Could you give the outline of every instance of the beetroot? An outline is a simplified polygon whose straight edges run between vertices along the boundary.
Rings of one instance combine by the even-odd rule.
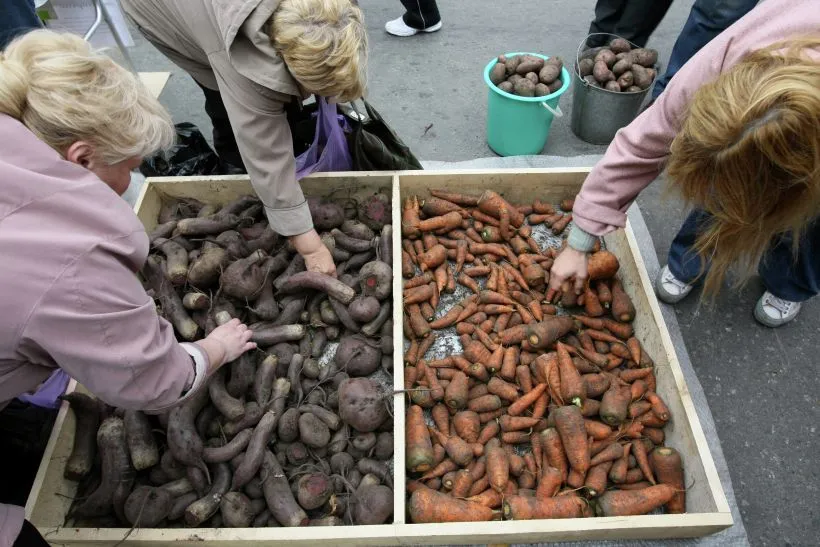
[[[379,384],[368,378],[350,378],[343,381],[339,387],[339,413],[343,421],[358,431],[363,432],[376,431],[389,416],[385,397]]]
[[[392,214],[391,201],[389,197],[382,193],[377,193],[361,201],[358,206],[359,220],[372,229],[377,231],[382,229],[386,224],[390,224]]]

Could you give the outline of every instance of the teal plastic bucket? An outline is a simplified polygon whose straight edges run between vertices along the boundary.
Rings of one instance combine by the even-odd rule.
[[[487,134],[487,142],[491,149],[501,156],[532,155],[541,153],[546,143],[553,118],[564,116],[558,104],[561,96],[570,86],[570,76],[566,68],[562,68],[561,74],[562,84],[561,88],[549,95],[538,97],[523,97],[504,92],[491,82],[488,75],[498,59],[492,59],[484,69],[484,80],[488,87]],[[548,56],[532,53],[513,52],[506,54],[507,58],[522,55],[532,55],[548,60]]]

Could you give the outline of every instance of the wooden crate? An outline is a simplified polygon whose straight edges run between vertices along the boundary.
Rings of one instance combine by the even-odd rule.
[[[314,545],[321,541],[336,545],[462,544],[469,543],[518,543],[569,540],[676,538],[704,536],[729,527],[733,521],[715,466],[630,226],[605,237],[607,247],[620,258],[623,284],[638,310],[634,325],[636,334],[659,367],[657,390],[669,406],[674,419],[666,426],[667,443],[680,451],[685,460],[687,492],[687,514],[504,522],[435,524],[410,524],[405,522],[404,397],[394,395],[395,465],[394,524],[376,526],[311,528],[195,529],[133,530],[125,540],[126,544],[144,546],[207,544],[217,546],[235,546],[264,541],[290,545]],[[500,171],[455,171],[380,173],[336,173],[310,176],[302,182],[306,195],[367,195],[380,188],[391,188],[393,199],[394,249],[400,249],[400,199],[410,194],[427,195],[427,188],[446,188],[450,190],[477,193],[491,187],[512,201],[529,202],[536,197],[553,203],[576,194],[590,169],[573,169],[520,169]],[[75,484],[62,478],[63,469],[73,441],[74,419],[64,406],[59,413],[26,508],[26,515],[54,545],[109,545],[124,539],[129,529],[86,529],[61,527],[75,489]],[[134,210],[149,231],[156,223],[162,196],[189,197],[212,203],[224,203],[253,191],[246,176],[216,177],[148,178]],[[396,390],[403,389],[400,253],[394,251],[394,376]]]

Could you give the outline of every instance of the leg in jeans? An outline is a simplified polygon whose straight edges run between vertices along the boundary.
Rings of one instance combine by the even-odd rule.
[[[441,19],[437,5],[435,0],[401,0],[402,5],[406,8],[406,12],[403,17],[404,23],[413,29],[420,30],[428,28],[439,23]]]
[[[212,122],[214,149],[222,165],[220,166],[223,170],[227,167],[223,164],[228,164],[228,170],[232,167],[245,172],[244,164],[237,145],[230,121],[219,91],[209,89],[199,84],[205,96],[205,110]]]
[[[803,235],[796,256],[792,249],[793,238],[790,234],[776,239],[760,264],[758,270],[768,291],[779,298],[794,302],[802,302],[820,293],[820,219],[816,219],[807,228]]]
[[[651,35],[660,23],[671,5],[672,0],[628,0],[625,5],[623,11],[615,29],[614,33],[634,43],[640,47],[644,47],[648,41]]]
[[[702,267],[702,259],[692,250],[699,232],[700,228],[710,221],[711,215],[701,210],[694,210],[688,216],[671,244],[668,256],[668,267],[672,274],[679,280],[688,284],[694,283],[700,275],[705,274],[706,270],[701,271]]]
[[[628,0],[597,0],[595,7],[595,19],[590,23],[589,34],[600,33],[614,34],[618,22]],[[593,36],[588,39],[587,44],[590,47],[599,47],[607,44],[607,37],[603,36]]]
[[[652,94],[653,98],[658,97],[678,70],[694,55],[711,40],[751,10],[757,4],[759,0],[696,0],[681,32],[674,45],[665,73],[655,85]]]
[[[4,49],[9,42],[16,36],[29,30],[42,27],[42,23],[36,14],[33,0],[2,0],[0,3],[0,50]]]

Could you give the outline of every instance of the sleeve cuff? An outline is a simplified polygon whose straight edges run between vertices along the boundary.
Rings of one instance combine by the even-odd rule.
[[[194,377],[192,384],[182,396],[172,403],[164,406],[150,409],[151,413],[161,412],[177,406],[191,397],[200,390],[206,382],[210,363],[207,355],[198,345],[191,343],[180,343],[180,346],[189,354],[193,361]]]
[[[573,225],[568,236],[567,241],[568,246],[578,251],[585,252],[589,252],[594,248],[597,238],[598,237],[585,231],[576,225]]]
[[[300,204],[292,207],[277,209],[269,207],[265,207],[265,211],[270,225],[273,230],[283,236],[288,237],[303,234],[313,229],[313,223],[307,201],[305,201]]]

